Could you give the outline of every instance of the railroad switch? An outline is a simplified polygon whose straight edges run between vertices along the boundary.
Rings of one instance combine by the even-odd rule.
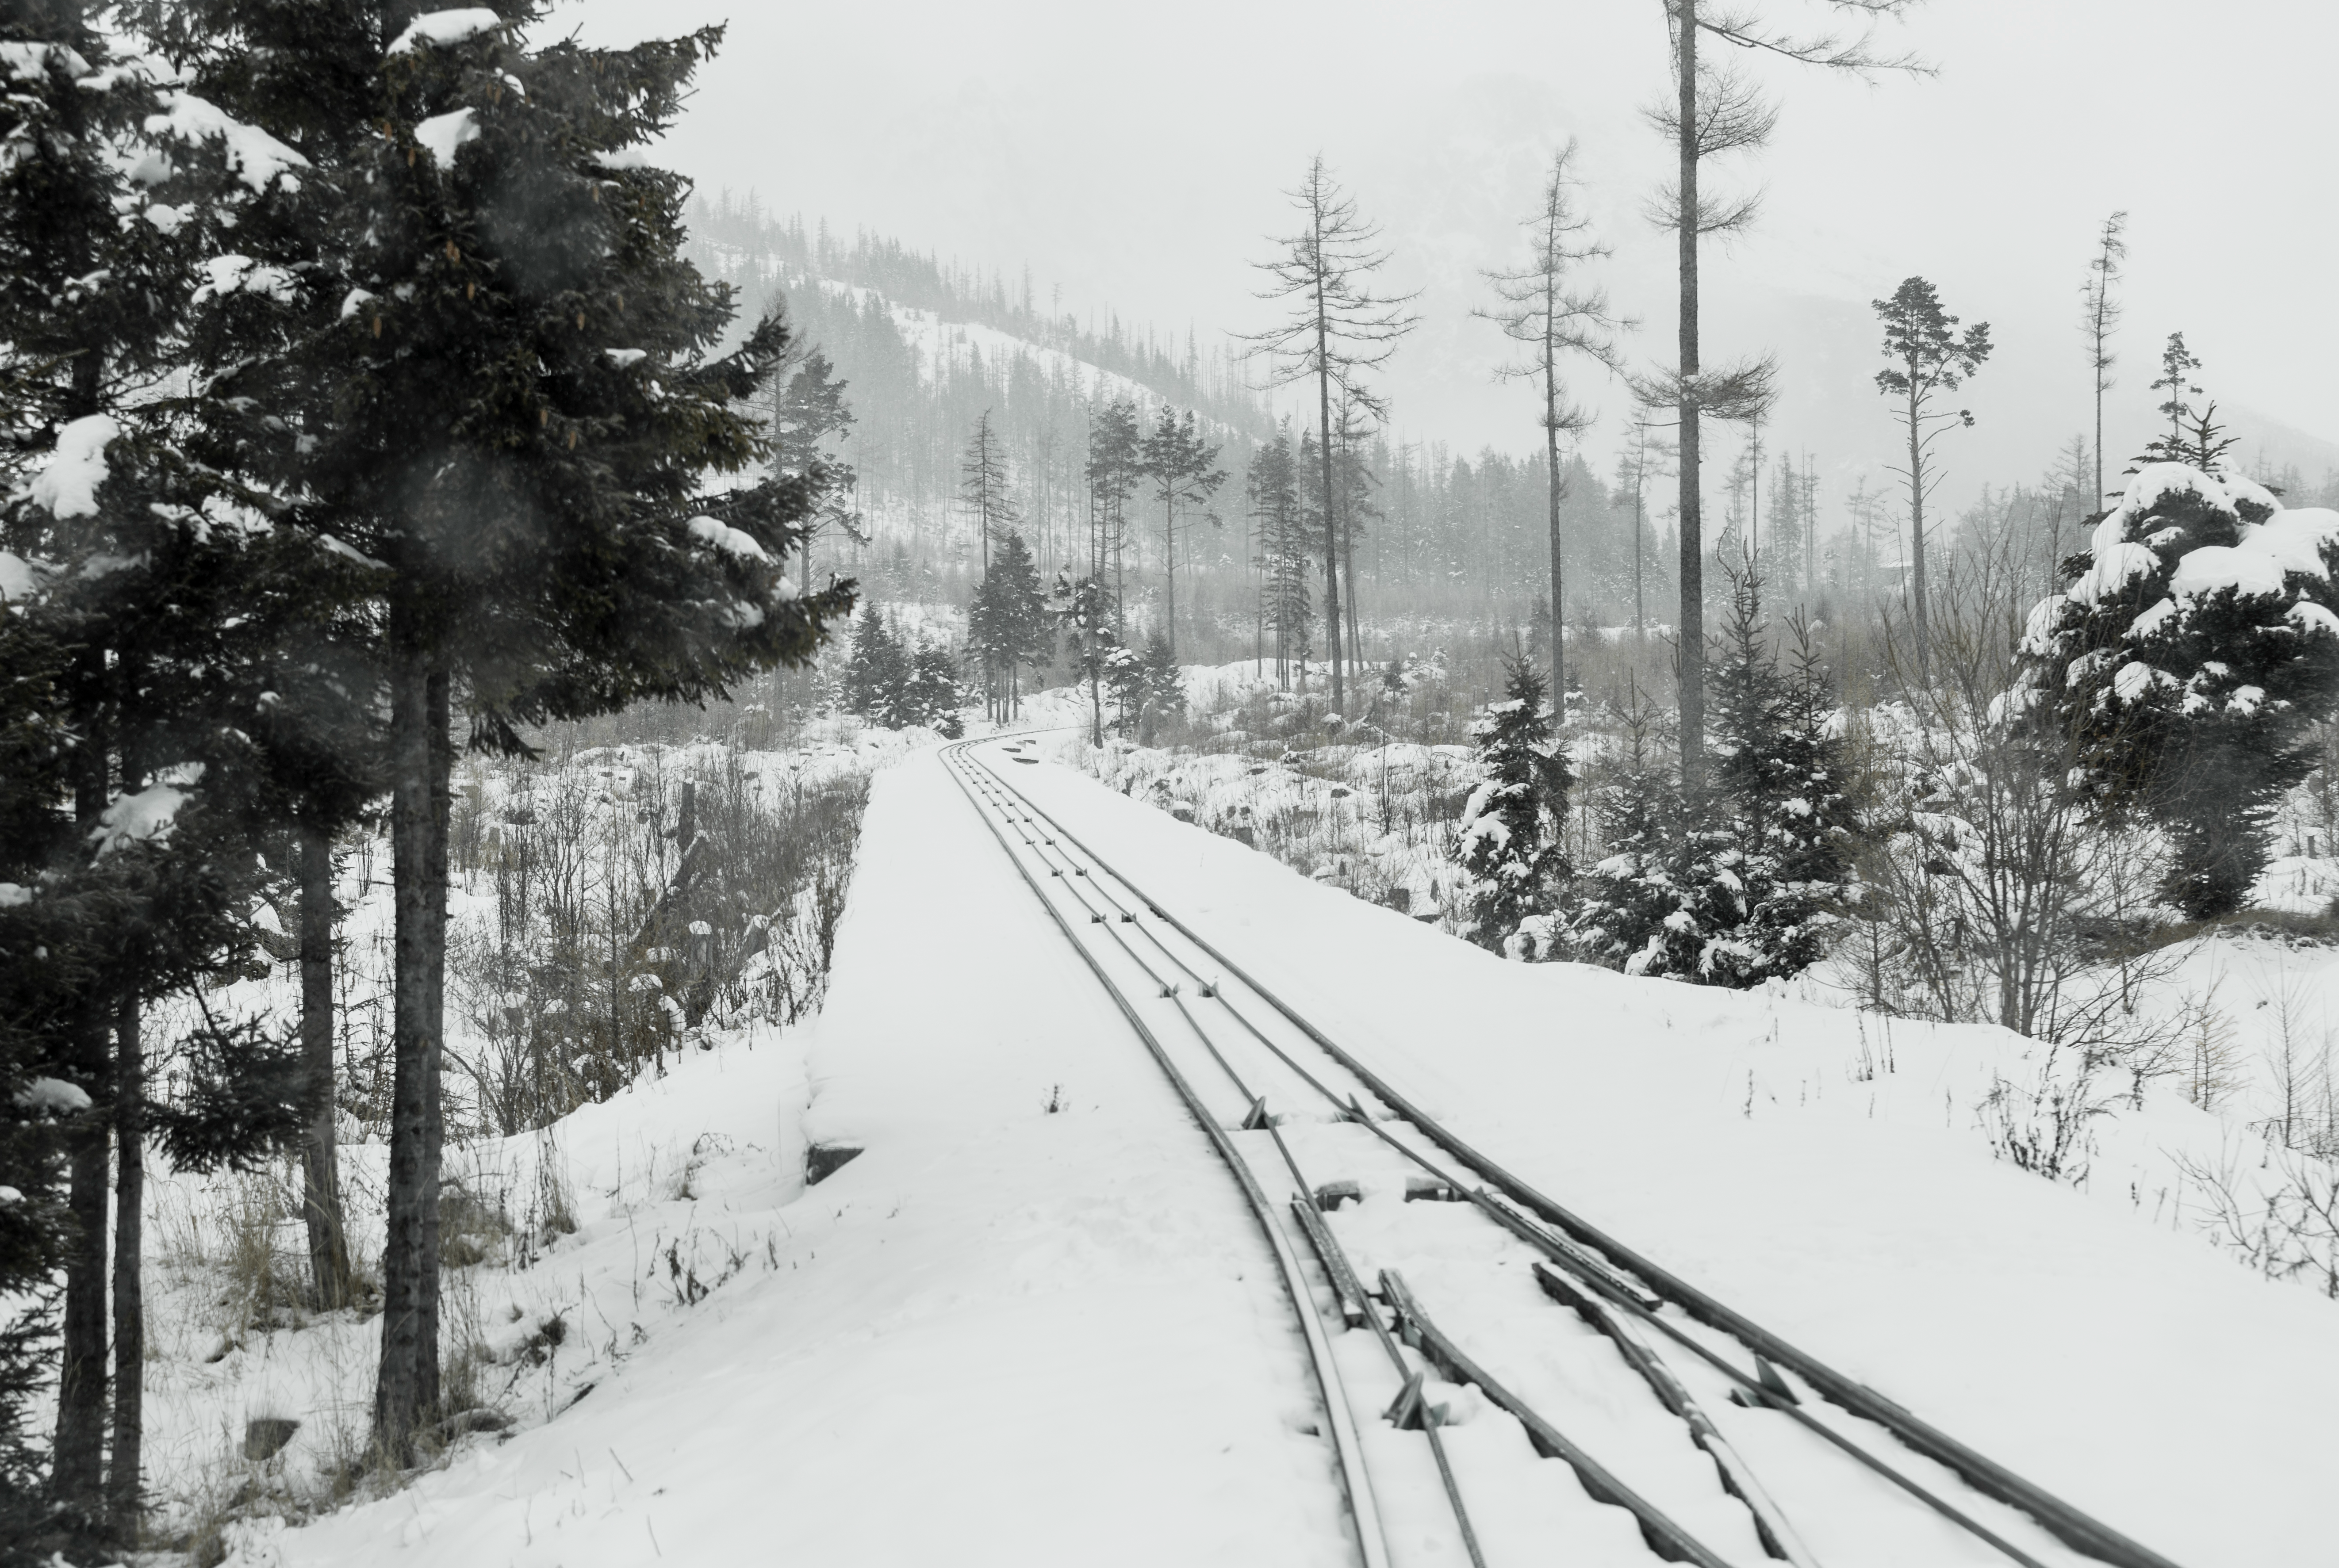
[[[1105,917],[1100,913],[1091,913],[1091,923],[1105,923]]]
[[[1135,923],[1137,918],[1133,912],[1122,912],[1120,918],[1121,923]]]

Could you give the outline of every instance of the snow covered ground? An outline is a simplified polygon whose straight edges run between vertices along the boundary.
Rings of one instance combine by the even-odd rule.
[[[497,1151],[518,1187],[546,1159],[563,1169],[579,1228],[476,1287],[495,1366],[516,1368],[513,1435],[475,1437],[406,1490],[299,1527],[242,1525],[232,1562],[257,1564],[710,1562],[1332,1563],[1347,1561],[1328,1447],[1312,1435],[1298,1338],[1233,1188],[1145,1056],[930,752],[879,775],[823,1018],[780,1037],[716,1039],[670,1074]],[[2035,1047],[1999,1030],[1898,1025],[1773,995],[1732,995],[1564,965],[1511,965],[1081,777],[1048,765],[1016,769],[1015,782],[1468,1139],[1568,1204],[1792,1340],[2190,1568],[2328,1560],[2326,1481],[2339,1457],[2339,1307],[2235,1267],[2155,1199],[2173,1149],[2217,1148],[2225,1124],[2169,1096],[2105,1128],[2087,1190],[2039,1179],[1994,1158],[1980,1108]],[[1564,1465],[1537,1461],[1502,1469],[1511,1509],[1576,1486]],[[865,1151],[808,1188],[803,1156],[815,1143]]]

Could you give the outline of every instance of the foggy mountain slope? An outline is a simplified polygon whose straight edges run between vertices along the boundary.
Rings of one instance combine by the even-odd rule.
[[[1100,326],[1039,304],[1028,263],[1020,278],[962,270],[893,240],[861,234],[851,243],[726,197],[694,211],[694,254],[710,273],[738,284],[753,304],[780,294],[806,346],[822,348],[853,385],[858,462],[864,486],[919,507],[952,493],[939,454],[948,432],[913,439],[898,426],[915,418],[898,405],[921,397],[902,370],[908,363],[963,434],[985,406],[1002,404],[1030,462],[1062,471],[1032,478],[1035,491],[1068,482],[1078,455],[1054,451],[1015,406],[1049,386],[1079,399],[1115,399],[1193,409],[1239,450],[1267,432],[1281,400],[1255,388],[1225,323],[1199,323],[1174,343],[1108,315]],[[1779,401],[1761,434],[1766,470],[1782,455],[1817,465],[1822,528],[1841,525],[1854,486],[1891,496],[1903,434],[1873,381],[1881,366],[1880,330],[1871,304],[1832,292],[1844,280],[1815,277],[1801,291],[1757,269],[1721,265],[1707,283],[1708,359],[1772,355],[1779,364]],[[1990,321],[1998,348],[1957,399],[1977,422],[1936,444],[1943,478],[1936,505],[1953,517],[1989,490],[2038,483],[2073,436],[2093,434],[2092,396],[2074,324],[2037,301],[1952,297],[1945,302],[1966,321]],[[1492,449],[1524,459],[1540,446],[1530,398],[1495,380],[1505,346],[1490,326],[1466,314],[1478,284],[1472,252],[1446,254],[1434,245],[1415,262],[1428,294],[1455,308],[1436,312],[1401,350],[1393,440],[1401,444],[1435,430],[1457,455]],[[2339,441],[2252,407],[2247,389],[2220,381],[2214,360],[2202,374],[2247,468],[2273,479],[2288,468],[2311,485],[2339,469]],[[2135,320],[2122,334],[2105,412],[2107,481],[2161,427],[2153,390],[2162,324]],[[1627,345],[1635,364],[1666,360],[1671,282],[1643,246],[1623,247],[1617,289],[1644,318]],[[1578,392],[1602,414],[1583,442],[1593,470],[1609,472],[1624,440],[1631,403],[1623,383],[1590,375]],[[1743,426],[1721,427],[1708,461],[1716,490],[1750,437]],[[924,462],[906,454],[903,442],[936,449]],[[1060,436],[1078,446],[1077,427],[1059,416]],[[1412,224],[1407,238],[1418,244],[1436,225]],[[890,317],[890,332],[864,319],[873,311]],[[1452,436],[1457,416],[1471,435]]]
[[[1195,412],[1208,436],[1235,456],[1268,433],[1268,415],[1222,348],[1205,349],[1192,334],[1179,346],[1127,327],[1110,313],[1100,329],[1035,305],[1028,275],[1012,288],[1002,274],[968,273],[892,240],[863,233],[849,242],[725,199],[694,208],[691,255],[706,272],[739,289],[750,319],[771,310],[785,313],[799,353],[824,354],[844,390],[854,422],[834,452],[856,471],[859,508],[879,533],[921,539],[931,531],[948,556],[972,548],[954,529],[963,455],[979,419],[988,416],[1011,476],[1022,528],[1048,562],[1084,522],[1088,415],[1106,402],[1134,402],[1147,428],[1162,406]]]

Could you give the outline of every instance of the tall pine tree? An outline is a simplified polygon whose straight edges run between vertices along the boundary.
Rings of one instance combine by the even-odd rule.
[[[477,746],[518,749],[522,726],[656,697],[699,701],[751,667],[808,656],[828,619],[850,608],[850,584],[808,596],[782,569],[802,539],[815,487],[801,473],[714,490],[706,477],[761,470],[770,451],[750,401],[785,354],[785,332],[767,320],[729,354],[716,353],[734,304],[680,257],[686,182],[642,163],[634,150],[668,126],[719,29],[617,51],[518,41],[541,9],[527,0],[419,17],[406,5],[360,4],[325,15],[246,0],[199,0],[170,10],[197,76],[240,114],[296,143],[311,164],[300,194],[248,229],[245,251],[279,280],[210,340],[215,441],[280,499],[281,522],[382,566],[376,656],[387,695],[395,892],[394,1084],[377,1443],[399,1461],[438,1413],[438,1182],[449,777],[459,708]]]

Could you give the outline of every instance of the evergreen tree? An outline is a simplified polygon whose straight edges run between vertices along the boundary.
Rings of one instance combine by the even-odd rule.
[[[1108,402],[1091,415],[1085,471],[1091,500],[1091,546],[1087,576],[1100,582],[1110,577],[1115,638],[1125,636],[1125,625],[1120,617],[1126,592],[1124,558],[1129,539],[1128,508],[1143,473],[1143,433],[1134,404],[1126,400]]]
[[[1312,629],[1308,539],[1297,468],[1288,429],[1280,429],[1270,442],[1254,451],[1246,481],[1251,517],[1256,523],[1260,577],[1260,616],[1263,630],[1272,634],[1278,682],[1288,684],[1290,666],[1296,661],[1303,666],[1309,652]]]
[[[1541,426],[1545,434],[1550,621],[1542,630],[1548,642],[1553,673],[1554,728],[1564,726],[1567,695],[1561,611],[1565,600],[1561,508],[1568,488],[1559,452],[1562,439],[1579,440],[1593,416],[1570,398],[1561,370],[1563,355],[1584,355],[1614,374],[1623,368],[1614,338],[1623,322],[1610,309],[1604,290],[1579,285],[1573,277],[1586,262],[1607,258],[1610,249],[1591,237],[1591,222],[1580,205],[1581,181],[1572,169],[1577,149],[1573,137],[1554,155],[1537,212],[1526,221],[1534,260],[1524,269],[1483,273],[1503,303],[1496,310],[1473,312],[1495,322],[1511,340],[1529,345],[1525,360],[1499,368],[1497,376],[1539,382]]]
[[[2191,383],[2189,378],[2202,364],[2187,349],[2181,331],[2171,332],[2163,349],[2161,376],[2151,383],[2152,390],[2166,394],[2156,410],[2169,421],[2168,434],[2148,446],[2147,461],[2185,461],[2180,454],[2186,419],[2191,413],[2190,396],[2202,393],[2203,387]]]
[[[63,1326],[52,1484],[65,1530],[134,1534],[143,1467],[143,1158],[152,1132],[173,1147],[239,1158],[290,1131],[280,1043],[258,1031],[201,1033],[190,1043],[202,1080],[182,1103],[153,1103],[144,1037],[148,1004],[244,963],[267,766],[254,738],[271,691],[264,626],[282,606],[329,592],[332,568],[272,537],[240,494],[181,449],[185,422],[166,380],[182,355],[187,310],[204,297],[278,286],[221,242],[270,192],[291,182],[302,157],[117,54],[114,18],[72,0],[0,12],[12,76],[0,133],[0,382],[12,482],[0,518],[0,616],[10,656],[8,804],[12,897],[0,899],[0,946],[21,966],[0,1072],[58,1086],[44,1099],[50,1129],[30,1137],[24,1239],[62,1246]],[[54,1132],[64,1142],[67,1226],[54,1228],[54,1188],[40,1165]],[[108,1186],[117,1234],[108,1271]]]
[[[73,818],[56,804],[71,798],[76,760],[61,678],[72,655],[21,608],[33,586],[27,563],[12,552],[0,551],[0,665],[10,677],[0,685],[0,1185],[14,1196],[0,1206],[0,1296],[15,1305],[10,1322],[0,1327],[0,1540],[26,1543],[26,1563],[52,1506],[45,1495],[51,1451],[30,1428],[29,1408],[54,1373],[58,1267],[74,1253],[74,1226],[65,1187],[68,1122],[87,1091],[60,1092],[54,1065],[77,1033],[81,999],[94,989],[88,931],[96,912],[88,890],[42,887],[43,875],[72,854]]]
[[[1898,470],[1908,483],[1910,537],[1910,607],[1920,678],[1927,669],[1929,632],[1924,503],[1935,484],[1929,463],[1931,443],[1947,429],[1971,426],[1969,410],[1936,409],[1935,399],[1958,390],[1992,351],[1988,323],[1977,323],[1957,334],[1958,317],[1944,313],[1933,285],[1921,277],[1906,279],[1890,299],[1872,301],[1884,327],[1883,354],[1895,363],[1874,378],[1880,392],[1900,400],[1898,416],[1904,422],[1907,468]]]
[[[1091,745],[1101,746],[1103,726],[1101,686],[1112,653],[1120,647],[1113,630],[1118,614],[1110,592],[1099,577],[1091,574],[1073,581],[1068,572],[1059,574],[1054,597],[1065,626],[1076,677],[1088,685],[1091,704]]]
[[[1183,674],[1166,634],[1157,629],[1149,640],[1135,674],[1135,694],[1139,706],[1140,737],[1150,745],[1161,724],[1185,719],[1187,708]]]
[[[1788,628],[1793,649],[1790,668],[1783,671],[1767,640],[1758,577],[1747,574],[1733,581],[1732,602],[1714,664],[1712,754],[1715,793],[1736,858],[1731,868],[1740,920],[1701,964],[1700,979],[1740,987],[1800,972],[1823,956],[1828,934],[1850,892],[1851,814],[1845,788],[1849,767],[1842,740],[1832,731],[1832,692],[1805,623],[1798,619]]]
[[[834,454],[834,445],[848,437],[856,419],[844,397],[846,383],[837,378],[829,356],[815,347],[782,377],[776,388],[773,432],[773,459],[778,476],[805,478],[819,498],[817,515],[806,530],[800,577],[807,587],[813,582],[812,543],[820,531],[833,528],[862,546],[871,541],[861,518],[846,501],[856,483],[855,468]]]
[[[893,709],[901,721],[899,727],[920,725],[933,728],[945,739],[958,739],[964,734],[961,711],[966,697],[956,674],[956,662],[946,646],[922,643],[912,655],[899,702]]]
[[[2317,508],[2282,509],[2273,494],[2245,479],[2172,463],[2150,463],[2136,474],[2118,506],[2097,526],[2089,549],[2068,561],[2069,587],[2034,609],[2023,646],[2028,664],[2008,706],[2031,722],[2076,731],[2090,795],[2107,814],[2141,814],[2162,828],[2172,856],[2159,895],[2193,920],[2216,918],[2242,907],[2268,858],[2274,809],[2314,764],[2310,731],[2339,698],[2338,515]],[[2213,426],[2198,439],[2212,449],[2218,439]]]
[[[993,544],[1002,533],[1020,519],[1011,495],[1004,449],[992,427],[991,413],[986,409],[979,418],[961,459],[961,498],[972,513],[978,531],[981,564],[988,571]]]
[[[518,749],[518,725],[603,711],[647,695],[700,701],[747,669],[809,656],[826,619],[850,608],[849,587],[805,596],[780,571],[814,501],[804,475],[714,490],[706,478],[761,468],[770,449],[748,407],[785,351],[785,331],[768,320],[718,356],[733,301],[679,258],[685,182],[630,153],[668,126],[719,29],[617,51],[518,41],[539,8],[527,0],[415,21],[405,6],[358,5],[327,14],[247,0],[198,0],[156,9],[200,82],[242,118],[298,141],[310,166],[294,198],[260,212],[238,239],[252,267],[213,334],[196,338],[215,393],[206,409],[215,448],[277,497],[282,524],[381,564],[379,656],[387,685],[396,904],[392,1119],[378,1445],[401,1461],[438,1407],[436,1203],[450,722],[459,702],[478,745]]]
[[[864,604],[855,624],[842,687],[843,704],[848,713],[886,725],[910,675],[910,661],[873,599]]]
[[[1162,507],[1165,597],[1163,636],[1174,650],[1178,559],[1178,518],[1180,506],[1205,506],[1228,476],[1215,466],[1220,448],[1205,444],[1199,437],[1195,415],[1189,409],[1180,420],[1168,403],[1163,404],[1156,426],[1142,446],[1142,471],[1153,486],[1156,501]],[[1219,525],[1215,513],[1206,517],[1213,527]]]
[[[1523,944],[1539,952],[1549,946],[1548,932],[1528,931],[1531,921],[1549,921],[1570,873],[1562,842],[1574,776],[1564,752],[1552,735],[1545,678],[1525,654],[1506,660],[1505,698],[1489,705],[1472,728],[1481,780],[1466,801],[1457,824],[1455,855],[1467,881],[1463,894],[1467,913],[1460,934],[1492,952],[1520,957]]]
[[[2170,420],[2168,433],[2155,438],[2127,471],[2131,476],[2151,463],[2176,463],[2210,474],[2224,474],[2226,455],[2238,441],[2226,435],[2215,419],[2215,399],[2196,411],[2189,398],[2204,390],[2187,379],[2202,363],[2186,350],[2181,332],[2171,333],[2162,355],[2162,376],[2151,384],[2155,390],[2167,392],[2157,410]]]
[[[1008,720],[1017,712],[1020,668],[1026,663],[1043,664],[1052,656],[1054,637],[1031,554],[1018,531],[1010,530],[1002,541],[999,552],[978,587],[969,614],[968,640],[980,652],[983,669],[1004,676],[1004,690],[991,695],[994,719]]]
[[[1354,416],[1377,419],[1386,406],[1366,383],[1367,373],[1383,366],[1419,318],[1405,309],[1416,295],[1382,295],[1373,290],[1373,276],[1388,260],[1377,225],[1359,218],[1353,200],[1338,186],[1318,154],[1291,200],[1298,218],[1297,232],[1273,240],[1280,253],[1258,266],[1273,280],[1266,297],[1292,301],[1284,324],[1249,338],[1252,351],[1270,357],[1274,386],[1313,381],[1318,409],[1316,467],[1319,492],[1325,499],[1326,611],[1331,657],[1332,695],[1336,707],[1344,703],[1345,677],[1340,636],[1338,515],[1332,510],[1341,492],[1334,473],[1336,400],[1345,429]]]
[[[1712,772],[1706,791],[1686,797],[1670,774],[1653,765],[1643,743],[1645,721],[1629,724],[1633,743],[1623,776],[1598,797],[1612,852],[1584,878],[1569,924],[1579,955],[1633,973],[1742,989],[1793,975],[1818,961],[1852,890],[1849,861],[1852,816],[1844,788],[1849,766],[1841,737],[1832,732],[1833,701],[1825,671],[1801,622],[1791,626],[1792,667],[1782,672],[1768,640],[1756,577],[1734,576],[1723,630],[1709,655]]]
[[[1625,749],[1617,764],[1593,792],[1593,804],[1608,846],[1607,855],[1578,874],[1568,914],[1566,942],[1580,959],[1633,974],[1678,972],[1678,955],[1669,950],[1673,922],[1681,915],[1682,902],[1673,882],[1674,863],[1686,829],[1677,775],[1653,743],[1653,715],[1637,697],[1623,714]]]
[[[851,485],[853,470],[828,456],[828,442],[846,437],[856,419],[845,399],[846,382],[837,379],[828,356],[817,348],[809,350],[784,378],[775,416],[774,460],[784,471],[803,474],[823,464],[839,488]]]

